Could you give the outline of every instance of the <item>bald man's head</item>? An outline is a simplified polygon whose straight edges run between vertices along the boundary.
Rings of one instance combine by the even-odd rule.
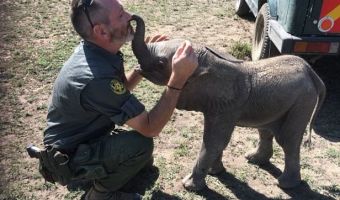
[[[71,7],[71,16],[70,14],[72,24],[77,33],[83,38],[86,39],[90,39],[92,34],[93,28],[91,24],[91,21],[93,25],[100,24],[109,24],[109,19],[108,14],[112,8],[112,0],[93,0],[92,4],[86,7],[88,14],[89,20],[87,17],[85,11],[85,6],[82,2],[85,0],[72,0]]]

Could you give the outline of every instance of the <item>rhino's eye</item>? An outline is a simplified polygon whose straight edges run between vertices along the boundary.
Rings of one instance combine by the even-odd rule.
[[[158,61],[157,65],[159,65],[157,67],[163,68],[167,66],[168,65],[168,61],[167,58],[163,57],[160,57],[156,60],[158,60],[157,63]]]

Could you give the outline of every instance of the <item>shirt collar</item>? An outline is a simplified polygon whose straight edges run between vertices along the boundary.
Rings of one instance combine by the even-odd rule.
[[[123,55],[124,54],[120,51],[119,51],[115,54],[114,54],[99,46],[89,41],[86,40],[82,41],[84,48],[86,48],[94,52],[98,53],[108,59],[112,62],[117,62],[117,60],[124,62]]]

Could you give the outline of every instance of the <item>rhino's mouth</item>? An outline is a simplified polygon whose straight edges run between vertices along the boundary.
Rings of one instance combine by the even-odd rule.
[[[126,42],[131,42],[133,40],[135,33],[133,26],[129,23],[127,26],[127,29]]]
[[[135,33],[135,28],[134,28],[136,25],[135,21],[132,19],[128,22],[127,28],[129,32],[129,33],[134,35]]]

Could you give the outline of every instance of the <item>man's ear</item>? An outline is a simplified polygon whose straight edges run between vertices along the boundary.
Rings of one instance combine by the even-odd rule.
[[[94,36],[95,37],[102,40],[109,40],[110,38],[110,33],[108,29],[104,25],[100,24],[98,24],[97,26],[96,24],[93,28]]]

